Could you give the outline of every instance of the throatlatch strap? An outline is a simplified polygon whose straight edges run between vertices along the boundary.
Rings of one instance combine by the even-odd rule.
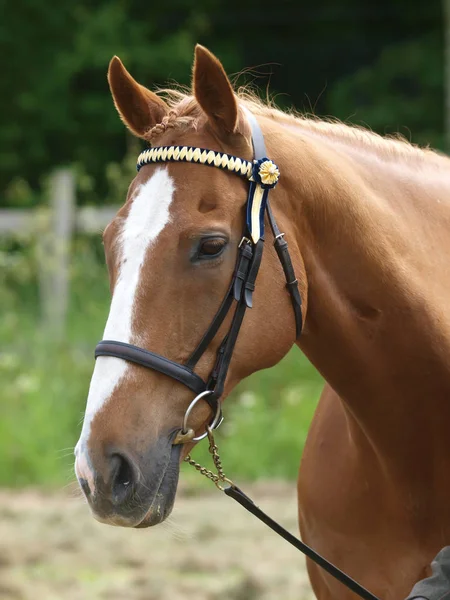
[[[235,485],[231,485],[223,489],[224,493],[235,500],[265,524],[321,567],[345,586],[365,600],[379,600],[377,597],[357,582],[296,537],[271,518],[263,511],[239,488]]]
[[[280,232],[271,209],[269,201],[267,203],[267,212],[269,221],[274,237],[274,245],[285,275],[286,285],[290,295],[295,317],[296,329],[296,340],[300,337],[303,325],[302,306],[302,302],[297,280],[288,248],[288,244],[284,237],[284,234]]]
[[[278,228],[270,206],[270,201],[266,197],[266,210],[271,228],[275,239],[274,245],[285,275],[287,288],[290,295],[295,317],[296,327],[296,340],[301,335],[303,323],[301,295],[298,288],[298,284],[288,249],[288,245],[286,241]],[[267,152],[262,131],[254,115],[248,109],[244,109],[248,121],[251,127],[252,135],[252,141],[254,152],[254,158],[258,160],[266,156]]]

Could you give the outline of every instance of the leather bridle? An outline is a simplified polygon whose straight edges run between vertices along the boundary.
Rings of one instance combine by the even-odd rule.
[[[254,160],[250,162],[231,155],[205,149],[175,146],[167,147],[156,147],[142,152],[138,158],[137,171],[146,164],[182,161],[202,164],[227,170],[249,180],[249,190],[246,208],[247,217],[243,234],[238,250],[237,259],[230,285],[220,306],[207,330],[185,364],[178,363],[156,353],[125,342],[106,340],[100,341],[95,350],[95,357],[104,356],[116,357],[162,373],[188,387],[196,396],[188,410],[202,397],[207,401],[213,412],[214,417],[210,424],[211,429],[217,428],[222,421],[220,403],[230,363],[241,326],[247,309],[252,307],[256,279],[260,268],[264,245],[264,218],[266,213],[274,238],[274,245],[283,269],[295,316],[296,338],[300,336],[302,328],[302,304],[297,282],[284,233],[280,232],[271,209],[268,198],[269,191],[278,183],[279,171],[275,164],[266,157],[266,149],[262,132],[254,116],[245,111],[251,127]],[[229,329],[219,345],[214,366],[206,382],[193,371],[235,303],[235,308]],[[205,437],[205,433],[193,439],[197,441]]]

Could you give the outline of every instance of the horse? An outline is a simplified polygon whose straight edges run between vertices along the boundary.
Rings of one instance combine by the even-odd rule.
[[[302,332],[300,336],[280,261],[272,244],[275,236],[268,230],[251,309],[246,311],[223,386],[222,399],[250,373],[276,365],[296,343],[326,380],[301,459],[298,482],[299,523],[303,540],[384,600],[398,600],[406,596],[415,582],[429,573],[432,557],[450,541],[450,318],[446,305],[450,294],[450,159],[433,151],[338,122],[284,113],[246,94],[235,93],[219,59],[200,45],[195,48],[192,94],[170,89],[158,94],[137,83],[116,56],[109,65],[108,78],[114,103],[124,124],[136,136],[159,148],[180,147],[211,149],[212,157],[230,155],[251,166],[253,158],[251,119],[257,122],[267,146],[267,154],[280,171],[279,183],[271,190],[272,211],[288,244],[302,302]],[[161,161],[145,163],[131,183],[125,203],[103,233],[112,297],[104,338],[145,349],[173,365],[186,363],[222,303],[235,269],[244,225],[248,180],[211,165]],[[181,464],[213,416],[209,403],[197,400],[190,415],[185,443],[175,443],[198,379],[205,379],[213,370],[222,339],[233,321],[230,313],[226,315],[183,386],[183,372],[177,366],[180,380],[113,354],[97,356],[80,438],[76,447],[75,471],[95,519],[106,523],[135,528],[152,526],[166,519],[173,506]],[[319,600],[349,600],[355,596],[313,563],[306,561],[312,587]]]

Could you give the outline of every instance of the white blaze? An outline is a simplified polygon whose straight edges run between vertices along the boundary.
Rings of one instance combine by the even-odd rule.
[[[139,284],[141,269],[149,248],[170,220],[169,210],[175,187],[172,179],[169,175],[166,167],[157,170],[149,180],[138,188],[133,199],[128,215],[123,225],[117,242],[119,250],[119,272],[112,298],[110,311],[102,339],[131,343],[133,318],[136,294]],[[110,357],[98,357],[96,362],[90,386],[84,422],[79,444],[87,441],[92,420],[96,414],[105,404],[126,373],[130,364],[121,359]]]

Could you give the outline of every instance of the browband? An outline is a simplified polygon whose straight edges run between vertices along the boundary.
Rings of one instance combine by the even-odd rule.
[[[202,148],[187,146],[164,146],[147,149],[140,153],[137,160],[137,172],[146,164],[164,162],[188,162],[197,163],[227,170],[248,179],[252,176],[252,162],[240,158],[232,155]]]

